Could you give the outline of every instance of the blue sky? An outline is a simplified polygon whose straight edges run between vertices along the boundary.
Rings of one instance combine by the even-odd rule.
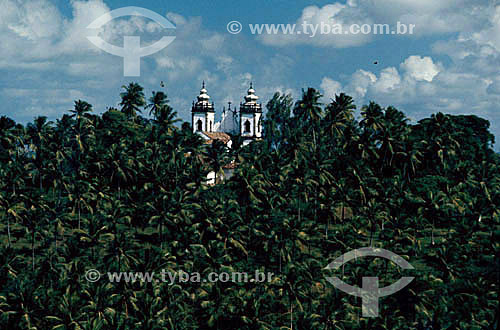
[[[95,112],[100,113],[119,102],[120,86],[134,80],[143,85],[147,96],[160,88],[160,81],[164,81],[172,105],[183,120],[189,120],[191,103],[199,92],[201,81],[205,80],[219,115],[224,105],[241,101],[251,80],[263,104],[277,91],[290,93],[297,99],[302,88],[315,87],[323,94],[325,103],[338,92],[345,92],[353,96],[359,108],[372,100],[384,106],[393,105],[402,110],[412,119],[417,120],[439,111],[455,114],[475,114],[489,120],[495,135],[500,137],[500,75],[500,5],[484,0],[418,0],[280,1],[126,1],[104,0],[81,1],[31,0],[0,0],[0,112],[26,124],[39,114],[54,120],[71,108],[74,100],[83,99],[93,104]],[[123,59],[100,51],[85,38],[90,35],[86,26],[104,13],[125,6],[141,6],[163,15],[177,27],[175,41],[160,52],[141,59],[141,77],[123,77]],[[302,35],[251,35],[248,24],[300,24],[305,21],[309,23],[349,24],[415,24],[415,33],[411,35],[372,35],[358,36],[317,35],[313,38]],[[145,44],[157,41],[163,32],[149,19],[127,17],[105,24],[99,35],[110,43],[121,46],[125,35],[139,35]],[[240,34],[229,34],[225,26],[234,19],[242,23],[243,29]]]

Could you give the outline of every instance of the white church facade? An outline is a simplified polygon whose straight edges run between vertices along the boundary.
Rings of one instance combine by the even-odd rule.
[[[215,111],[214,102],[211,102],[204,81],[196,102],[192,104],[192,127],[193,131],[199,134],[207,141],[215,139],[219,139],[224,141],[229,148],[232,143],[229,136],[240,135],[244,138],[243,146],[262,137],[262,105],[256,101],[260,98],[256,95],[251,82],[243,103],[241,101],[239,111],[235,108],[231,109],[231,103],[229,103],[228,109],[223,108],[221,120],[218,122],[215,121]],[[223,134],[210,134],[212,133],[225,133]],[[226,141],[228,137],[230,141]]]
[[[262,105],[256,101],[260,98],[256,95],[251,82],[243,103],[240,103],[239,112],[235,107],[231,109],[231,103],[229,103],[228,109],[223,108],[220,121],[216,123],[215,118],[216,113],[214,103],[210,101],[210,97],[203,81],[202,87],[196,101],[192,105],[192,126],[193,132],[198,134],[209,144],[216,140],[220,140],[225,144],[227,148],[232,148],[232,143],[231,136],[240,135],[243,139],[243,145],[247,145],[253,141],[261,139],[262,135]],[[224,167],[224,178],[219,179],[229,178],[232,174],[236,165],[234,161]],[[215,172],[211,171],[207,177],[207,184],[215,184],[217,180]]]

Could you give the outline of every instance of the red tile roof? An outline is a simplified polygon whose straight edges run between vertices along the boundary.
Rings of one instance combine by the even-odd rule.
[[[224,169],[235,169],[238,165],[238,163],[237,165],[234,161],[230,163],[223,166]]]
[[[203,134],[204,134],[210,138],[210,140],[208,140],[204,143],[210,144],[215,140],[220,140],[226,144],[231,140],[231,137],[227,134],[223,132],[203,132]]]

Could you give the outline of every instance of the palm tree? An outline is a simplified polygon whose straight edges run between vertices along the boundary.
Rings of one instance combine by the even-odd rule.
[[[166,105],[169,101],[166,94],[162,91],[158,92],[152,91],[152,96],[149,100],[149,104],[146,105],[146,109],[150,109],[149,115],[153,115],[153,116],[156,120],[158,117],[158,113],[162,107]]]
[[[3,192],[7,192],[8,190],[7,184],[6,180],[1,180],[0,183],[0,206],[3,211],[4,216],[7,220],[7,230],[8,246],[10,249],[12,240],[11,237],[11,226],[10,219],[13,211],[15,217],[15,211],[11,209],[11,204],[7,196],[8,194]],[[3,168],[0,167],[0,173],[1,177],[6,177],[6,174],[4,173]]]
[[[303,91],[302,99],[296,102],[295,106],[293,110],[295,121],[296,126],[302,128],[303,133],[308,133],[312,131],[313,145],[316,146],[319,129],[320,120],[322,116],[322,111],[321,104],[319,100],[322,96],[319,92],[312,88],[308,88],[307,91]]]
[[[11,119],[3,115],[0,119],[0,161],[5,162],[10,161],[10,157],[11,153],[15,147],[15,135],[14,130],[15,126],[15,122]]]
[[[336,95],[332,101],[326,108],[326,114],[324,120],[326,130],[330,137],[335,137],[339,138],[343,137],[343,130],[347,128],[348,124],[354,120],[354,109],[356,108],[351,97],[343,93],[339,94],[341,95]]]
[[[297,102],[294,109],[294,115],[298,118],[296,119],[300,121],[313,122],[318,122],[322,115],[322,111],[321,104],[319,100],[322,96],[319,92],[312,88],[308,88],[307,91],[302,90],[302,99]]]
[[[121,100],[120,104],[122,107],[121,111],[126,115],[128,119],[135,119],[138,112],[140,113],[142,107],[146,105],[146,101],[144,96],[143,87],[136,83],[131,83],[127,86],[121,86],[125,91],[120,94],[122,100]]]
[[[224,176],[223,166],[227,164],[228,160],[228,153],[226,145],[220,140],[214,140],[208,147],[204,153],[204,155],[207,160],[207,164],[210,169],[215,173],[215,183],[218,184]]]
[[[285,135],[285,126],[289,124],[291,110],[293,103],[291,95],[282,95],[279,93],[275,93],[273,97],[266,105],[267,111],[265,119],[263,123],[263,137],[269,144],[272,149],[279,148],[282,143],[284,143]]]
[[[368,106],[363,106],[361,110],[361,114],[363,118],[360,122],[360,126],[368,133],[372,136],[382,129],[383,125],[383,118],[384,114],[382,108],[378,104],[374,102],[370,102]]]
[[[77,121],[79,122],[83,117],[87,117],[90,112],[92,112],[92,105],[86,102],[87,101],[77,100],[79,101],[75,101],[74,108],[69,111],[74,114],[70,116],[72,118],[76,117]]]
[[[45,159],[44,155],[45,151],[45,145],[47,144],[51,134],[51,126],[52,122],[48,121],[46,116],[40,116],[35,118],[34,122],[28,124],[27,131],[29,138],[30,145],[29,146],[32,152],[34,152],[34,157],[35,175],[37,175],[39,180],[39,187],[41,193],[42,191],[42,185],[43,175],[42,170]]]
[[[373,135],[373,139],[375,139],[375,146],[376,146],[380,162],[380,166],[379,167],[380,171],[385,171],[386,176],[391,175],[394,171],[393,163],[396,155],[404,149],[404,144],[408,137],[409,129],[407,124],[408,120],[402,112],[390,106],[385,110],[382,118],[381,119],[381,129]],[[371,123],[373,127],[373,121],[369,119],[366,124]]]
[[[116,185],[118,192],[118,199],[122,198],[122,188],[128,183],[134,179],[137,173],[133,167],[134,160],[130,158],[128,154],[122,149],[123,145],[113,144],[108,150],[104,157],[106,162],[106,166],[104,169],[106,175],[108,179],[111,184]]]

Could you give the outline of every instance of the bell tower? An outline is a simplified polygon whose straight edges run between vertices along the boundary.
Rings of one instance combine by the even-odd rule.
[[[196,102],[193,102],[192,109],[192,124],[193,132],[214,132],[215,128],[215,115],[214,104],[210,102],[210,97],[207,93],[205,86],[205,82],[203,80],[202,88]]]
[[[240,103],[240,134],[244,139],[243,145],[246,145],[253,141],[253,140],[260,139],[262,135],[262,124],[261,120],[262,114],[262,105],[256,101],[260,98],[255,94],[252,83],[250,83],[250,86],[245,97],[244,98],[246,102]]]

